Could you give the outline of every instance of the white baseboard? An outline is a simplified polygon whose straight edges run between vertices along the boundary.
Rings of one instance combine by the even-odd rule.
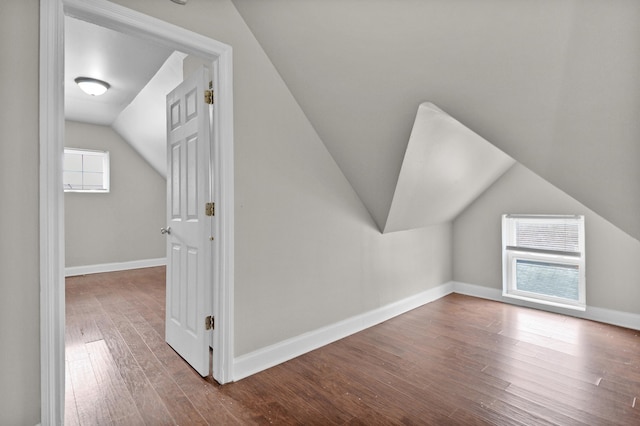
[[[447,283],[402,300],[312,331],[238,357],[234,359],[234,380],[236,381],[279,364],[380,323],[447,295],[453,291],[453,283]]]
[[[453,292],[457,293],[526,307],[543,310],[566,315],[610,324],[632,329],[640,330],[640,315],[631,313],[590,306],[587,306],[585,311],[579,311],[557,307],[544,305],[540,305],[520,300],[503,297],[501,289],[492,288],[460,282],[450,282],[453,288]]]
[[[65,268],[65,277],[90,274],[136,269],[166,265],[166,258],[157,258],[155,259],[147,259],[131,261],[82,266],[68,267]]]
[[[452,293],[457,293],[537,309],[543,310],[596,321],[633,329],[640,330],[640,315],[636,314],[588,306],[585,312],[551,306],[539,305],[524,301],[503,297],[501,289],[492,288],[460,282],[451,281],[437,287],[394,303],[379,308],[286,340],[238,357],[234,359],[234,380],[236,381],[274,366],[368,328]]]

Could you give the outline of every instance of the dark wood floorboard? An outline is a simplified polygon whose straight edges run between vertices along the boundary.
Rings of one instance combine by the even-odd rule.
[[[640,338],[634,330],[453,294],[362,332],[235,383],[219,386],[210,378],[203,379],[164,342],[165,268],[160,267],[66,278],[66,384],[65,407],[67,425],[497,425],[640,425]]]

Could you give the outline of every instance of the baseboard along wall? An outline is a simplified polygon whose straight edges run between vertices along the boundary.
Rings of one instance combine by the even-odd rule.
[[[274,366],[368,328],[450,294],[453,290],[452,283],[446,283],[439,286],[391,304],[379,308],[300,335],[235,358],[234,363],[234,380],[236,381]]]
[[[394,303],[376,309],[303,334],[234,358],[234,380],[236,381],[269,368],[373,326],[452,293],[457,293],[490,300],[558,313],[633,329],[640,330],[640,315],[590,306],[584,312],[550,306],[544,306],[513,299],[503,297],[500,289],[459,282],[451,281],[434,288]]]
[[[636,314],[588,306],[584,312],[552,306],[540,305],[520,300],[503,297],[500,289],[460,282],[451,281],[418,294],[373,310],[303,334],[234,358],[233,381],[239,380],[356,333],[448,295],[452,293],[457,293],[490,300],[558,313],[633,329],[640,330],[640,315]],[[166,258],[159,258],[124,262],[71,267],[65,268],[65,277],[126,270],[166,265]]]
[[[516,299],[507,298],[502,295],[502,289],[491,288],[472,284],[457,282],[451,282],[455,292],[461,294],[502,302],[530,308],[538,309],[575,317],[609,324],[637,330],[640,330],[640,315],[632,313],[625,312],[590,306],[587,306],[585,311],[579,311],[557,307],[537,304]]]
[[[155,259],[147,259],[131,261],[82,266],[66,267],[65,270],[65,277],[117,271],[136,269],[166,265],[166,258],[157,258]]]

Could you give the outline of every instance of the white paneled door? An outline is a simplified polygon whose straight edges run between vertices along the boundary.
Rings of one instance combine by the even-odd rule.
[[[213,217],[208,215],[205,205],[211,201],[210,165],[211,153],[209,118],[211,106],[205,100],[205,92],[208,88],[208,71],[202,67],[167,95],[167,227],[161,230],[167,239],[166,310],[166,342],[204,377],[210,374],[209,349],[211,338],[205,319],[212,314],[212,239]]]

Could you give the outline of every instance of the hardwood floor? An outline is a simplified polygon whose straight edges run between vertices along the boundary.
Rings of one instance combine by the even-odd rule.
[[[66,425],[242,425],[246,424],[307,425],[393,425],[397,424],[470,425],[640,425],[640,339],[636,331],[454,294],[362,332],[235,383],[222,386],[201,378],[164,342],[164,267],[67,278],[66,379]]]

